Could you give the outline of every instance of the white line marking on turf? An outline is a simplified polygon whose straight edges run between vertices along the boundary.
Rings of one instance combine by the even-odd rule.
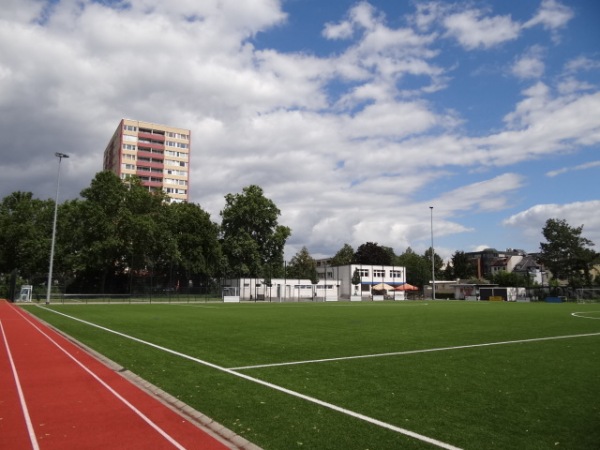
[[[585,312],[577,312],[571,313],[571,315],[578,318],[593,319],[600,320],[600,311],[589,311]],[[586,314],[599,314],[599,316],[597,317],[591,317],[584,315]]]
[[[215,306],[204,305],[200,305],[188,303],[171,303],[168,305],[173,306],[192,307],[198,308],[211,309],[220,309],[219,307]]]
[[[45,337],[68,357],[78,365],[86,372],[96,380],[113,395],[130,409],[176,448],[180,450],[186,450],[186,448],[179,443],[132,404],[123,397],[90,369],[73,356],[64,348],[41,329],[19,310],[20,315]]]
[[[577,338],[581,337],[600,336],[600,333],[590,333],[586,334],[559,336],[527,339],[477,344],[459,346],[436,348],[384,353],[352,356],[320,359],[288,362],[267,364],[247,366],[230,368],[230,370],[245,370],[261,368],[267,368],[283,366],[307,364],[340,361],[369,358],[396,356],[424,353],[466,349],[491,346],[526,343],[553,340]]]
[[[5,332],[1,320],[0,323],[0,329],[2,333],[5,346],[9,359],[13,375],[15,381],[22,410],[25,420],[28,432],[32,447],[35,450],[39,450],[39,446],[31,420],[27,405],[21,385],[17,370],[13,359]]]
[[[81,319],[50,309],[41,306],[37,306],[43,309],[79,322],[125,338],[180,357],[255,383],[292,396],[318,405],[372,424],[413,438],[447,450],[462,450],[452,445],[385,422],[364,415],[315,398],[300,393],[232,370],[217,365],[155,344]]]

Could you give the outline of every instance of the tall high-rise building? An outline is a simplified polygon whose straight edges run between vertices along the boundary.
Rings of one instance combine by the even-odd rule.
[[[173,202],[187,201],[189,197],[190,151],[191,139],[190,130],[140,121],[126,119],[122,119],[105,150],[103,166],[104,170],[109,170],[115,173],[124,180],[129,176],[135,175],[141,179],[142,184],[152,191],[163,190]]]

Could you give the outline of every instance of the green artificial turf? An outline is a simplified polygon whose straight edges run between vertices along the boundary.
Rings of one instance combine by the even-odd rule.
[[[466,449],[600,449],[600,335],[506,344],[238,370],[243,374],[416,433]],[[572,317],[571,312],[584,311],[591,317],[600,317],[599,305],[444,301],[426,302],[249,304],[53,305],[50,309],[85,320],[225,368],[424,350],[563,336],[600,333],[600,320]],[[228,372],[194,362],[38,308],[28,306],[28,310],[265,449],[417,449],[435,446],[236,376]]]

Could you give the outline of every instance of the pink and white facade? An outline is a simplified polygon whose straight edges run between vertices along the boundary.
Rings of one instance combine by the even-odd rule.
[[[189,187],[191,136],[190,130],[140,121],[126,119],[122,119],[104,152],[103,169],[113,171],[123,180],[134,175],[140,178],[143,185],[151,191],[163,190],[173,202],[189,201]]]

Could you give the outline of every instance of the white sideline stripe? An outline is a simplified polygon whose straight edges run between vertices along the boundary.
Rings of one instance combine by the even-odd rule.
[[[261,380],[209,362],[158,345],[81,319],[38,305],[42,309],[46,310],[79,322],[120,336],[131,340],[160,350],[229,374],[295,397],[375,425],[433,445],[448,450],[462,450],[452,445],[417,433],[379,420],[338,406],[265,381]]]
[[[598,317],[590,317],[583,314],[600,314],[600,311],[589,311],[587,312],[575,312],[570,314],[573,316],[579,318],[591,319],[600,320],[600,316]]]
[[[45,337],[85,371],[96,380],[112,394],[155,430],[170,443],[176,448],[180,450],[186,450],[186,448],[179,443],[172,437],[123,397],[98,376],[90,369],[78,360],[34,323],[19,310],[20,315]]]
[[[31,420],[27,405],[21,385],[17,370],[13,359],[5,332],[1,320],[0,322],[0,329],[2,332],[3,338],[9,359],[14,379],[16,384],[21,407],[25,420],[32,448],[35,450],[39,450],[39,446]]]
[[[590,333],[586,334],[559,336],[527,339],[477,344],[459,346],[425,349],[383,353],[342,357],[320,359],[288,362],[257,365],[230,368],[229,370],[245,370],[261,368],[269,368],[283,366],[309,364],[317,363],[341,361],[357,359],[373,358],[405,355],[455,350],[467,349],[481,347],[526,343],[542,341],[566,339],[595,336],[600,336],[600,333]]]

